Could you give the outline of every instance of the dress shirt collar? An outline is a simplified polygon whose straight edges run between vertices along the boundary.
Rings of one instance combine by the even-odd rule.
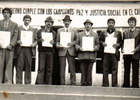
[[[135,26],[134,28],[129,28],[129,31],[134,31],[135,30]]]
[[[27,26],[23,25],[23,27],[26,31],[27,30],[29,29],[29,25]]]
[[[89,35],[91,31],[91,30],[87,32],[85,29],[86,36],[87,35]]]
[[[67,29],[65,26],[65,31],[66,33],[68,29],[68,33],[70,28],[68,27]]]

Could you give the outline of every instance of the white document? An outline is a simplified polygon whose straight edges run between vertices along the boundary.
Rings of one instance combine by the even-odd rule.
[[[94,46],[94,42],[92,41],[94,41],[94,37],[82,37],[82,45],[83,51],[93,51]]]
[[[11,32],[7,31],[0,31],[0,42],[2,46],[2,48],[6,48],[10,43],[10,40]]]
[[[105,38],[105,42],[107,45],[104,49],[104,53],[108,53],[115,54],[116,50],[113,46],[113,44],[116,44],[117,42],[117,38],[115,37],[107,37]]]
[[[135,50],[134,49],[135,41],[134,39],[124,39],[124,48],[123,49],[124,51],[123,55],[133,55],[135,53],[131,51]]]
[[[22,42],[21,46],[30,47],[30,46],[33,42],[33,32],[31,31],[21,31],[21,42]]]
[[[71,43],[71,32],[60,32],[60,45],[62,45],[64,47],[70,47],[67,45],[70,41]]]
[[[42,42],[42,46],[45,47],[52,47],[52,44],[50,44],[50,41],[53,40],[52,33],[44,32],[40,33],[42,34],[42,38],[46,41]]]

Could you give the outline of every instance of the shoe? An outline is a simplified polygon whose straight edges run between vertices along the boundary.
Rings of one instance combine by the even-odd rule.
[[[110,86],[105,85],[102,85],[102,87],[108,87]]]
[[[72,83],[70,84],[74,86],[75,84],[76,83]]]
[[[61,85],[65,85],[65,83],[61,83]]]

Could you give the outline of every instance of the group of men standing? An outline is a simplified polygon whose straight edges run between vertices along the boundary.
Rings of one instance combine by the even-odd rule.
[[[130,66],[132,62],[133,77],[132,80],[132,87],[139,87],[139,70],[140,48],[140,31],[136,27],[136,18],[132,17],[128,18],[129,29],[123,33],[123,38],[121,32],[115,29],[115,21],[113,18],[109,18],[107,22],[108,27],[106,31],[101,32],[100,36],[93,31],[92,27],[93,23],[88,19],[83,23],[85,27],[83,31],[78,33],[76,29],[70,27],[70,25],[72,20],[68,14],[62,19],[64,24],[64,28],[60,28],[56,33],[52,28],[54,22],[51,16],[47,17],[45,21],[45,27],[37,30],[29,25],[32,19],[30,15],[25,15],[23,18],[24,25],[20,27],[14,22],[10,20],[12,13],[11,9],[7,8],[3,8],[2,12],[4,19],[0,21],[0,31],[7,31],[11,32],[10,44],[5,48],[3,48],[0,42],[0,79],[1,83],[13,84],[12,83],[13,70],[12,67],[14,52],[17,57],[16,72],[16,84],[22,84],[22,76],[23,68],[25,68],[25,77],[24,81],[26,85],[31,83],[31,70],[32,58],[36,53],[36,46],[38,45],[39,58],[38,71],[36,82],[36,84],[47,84],[52,85],[52,79],[53,61],[55,52],[54,47],[57,47],[60,64],[60,84],[65,86],[65,74],[66,60],[67,58],[70,71],[70,77],[71,85],[76,85],[75,64],[75,58],[78,54],[78,59],[80,64],[81,76],[81,86],[92,86],[92,71],[93,63],[96,61],[97,53],[100,47],[100,43],[104,48],[108,45],[105,41],[106,37],[113,37],[117,38],[117,42],[111,46],[115,49],[115,54],[109,53],[104,53],[103,58],[103,85],[101,86],[107,87],[109,86],[108,77],[108,72],[110,64],[112,68],[112,86],[117,87],[118,62],[120,55],[119,49],[122,48],[123,53],[124,40],[132,38],[135,40],[135,49],[133,50],[134,54],[132,55],[124,55],[124,82],[123,87],[130,87]],[[22,45],[21,36],[21,31],[31,31],[33,34],[33,40],[32,44],[28,47],[20,46]],[[84,50],[83,45],[83,37],[92,37],[93,39],[92,44],[94,44],[92,50]],[[61,43],[61,36],[60,36],[62,32],[71,33],[71,42],[67,43],[67,45],[65,48]],[[42,35],[42,32],[46,33],[52,33],[52,39],[50,43],[53,47],[44,47],[42,42],[46,41]]]

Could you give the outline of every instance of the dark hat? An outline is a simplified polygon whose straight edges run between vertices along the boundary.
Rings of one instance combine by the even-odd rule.
[[[2,10],[2,14],[4,14],[4,11],[7,10],[10,14],[11,16],[12,14],[12,10],[9,8],[5,8]]]
[[[84,22],[84,26],[86,23],[91,23],[92,26],[94,24],[88,19]]]
[[[51,16],[50,16],[46,18],[45,23],[48,22],[52,22],[53,23],[54,22]]]
[[[61,19],[64,21],[67,20],[73,21],[71,20],[69,15],[67,15],[63,18],[65,19]]]

